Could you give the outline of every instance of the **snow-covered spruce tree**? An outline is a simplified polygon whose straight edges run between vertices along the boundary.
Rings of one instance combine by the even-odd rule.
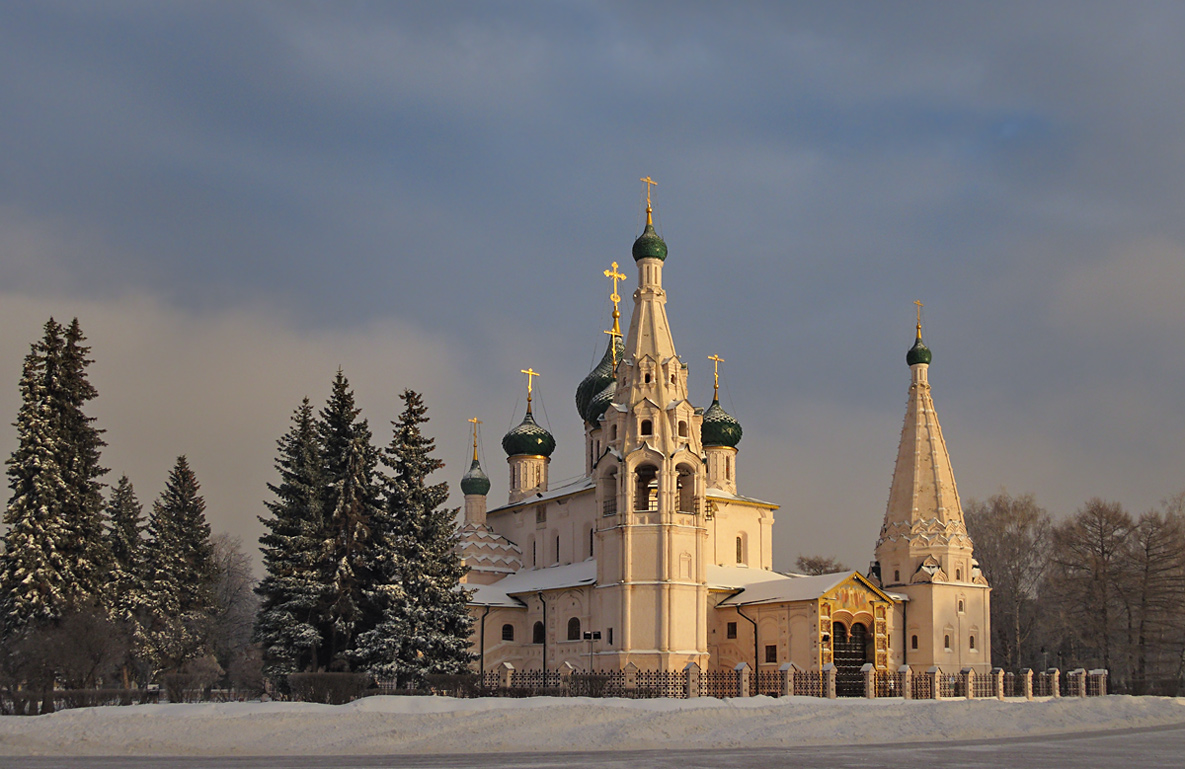
[[[210,527],[205,518],[205,502],[198,493],[200,486],[184,455],[178,458],[159,499],[154,503],[148,526],[150,559],[146,582],[147,602],[154,616],[137,638],[139,655],[157,672],[177,668],[187,660],[205,652],[210,614],[212,609],[212,587],[214,576]]]
[[[107,516],[110,528],[107,535],[112,563],[109,581],[113,589],[112,615],[119,619],[132,621],[146,613],[146,555],[143,534],[146,527],[143,515],[143,509],[127,476],[122,476],[113,489],[107,505]]]
[[[324,495],[321,451],[312,408],[307,397],[293,414],[291,430],[277,441],[278,453],[275,464],[280,480],[267,486],[276,499],[265,504],[271,516],[261,516],[260,520],[268,530],[260,539],[265,575],[255,591],[262,601],[255,624],[254,639],[262,649],[264,676],[282,685],[284,677],[293,672],[313,671],[317,668],[323,628],[327,627],[324,599],[326,594],[322,558],[326,536],[321,504]]]
[[[59,357],[61,344],[60,327],[52,320],[46,325],[46,339],[36,344],[25,359],[20,384],[21,404],[15,424],[19,444],[7,463],[7,473],[12,494],[4,515],[5,526],[3,570],[0,574],[0,600],[5,634],[17,633],[30,624],[55,620],[68,608],[75,586],[72,565],[69,559],[71,533],[63,515],[65,486],[59,462],[62,454],[55,417],[47,393],[47,357]]]
[[[73,535],[67,555],[74,564],[76,602],[80,605],[99,603],[107,606],[111,597],[109,574],[111,567],[111,555],[104,529],[104,503],[100,478],[108,471],[100,465],[100,450],[106,445],[94,423],[94,418],[86,415],[83,407],[97,396],[97,391],[87,378],[85,369],[92,363],[79,322],[76,317],[65,330],[58,376],[55,381],[61,391],[51,394],[58,417],[61,456],[59,462],[65,489],[63,515]]]
[[[370,582],[369,568],[372,524],[379,507],[379,494],[373,480],[377,457],[366,420],[359,419],[360,409],[356,408],[353,393],[340,369],[334,381],[329,401],[321,412],[317,426],[322,450],[324,476],[322,506],[326,522],[321,561],[325,566],[325,600],[327,627],[320,655],[321,668],[333,670],[348,668],[353,654],[362,615],[362,591]]]
[[[358,657],[364,667],[377,677],[394,678],[398,685],[421,684],[426,673],[463,673],[472,659],[469,639],[472,623],[466,604],[468,595],[458,587],[466,571],[455,550],[457,509],[441,508],[448,496],[447,483],[428,485],[428,476],[445,465],[433,456],[434,440],[422,434],[420,426],[428,421],[422,397],[410,389],[400,395],[406,406],[394,425],[393,437],[381,460],[393,472],[386,482],[386,504],[375,531],[374,568],[376,582],[368,592],[368,608],[375,617],[372,627],[360,638]]]

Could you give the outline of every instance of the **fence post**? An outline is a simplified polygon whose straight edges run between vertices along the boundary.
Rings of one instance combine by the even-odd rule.
[[[875,682],[875,678],[876,674],[874,665],[871,663],[865,663],[861,668],[864,686],[864,697],[868,699],[872,699],[876,697]]]
[[[1089,673],[1090,677],[1096,681],[1097,696],[1105,696],[1107,693],[1107,683],[1108,671],[1099,667],[1098,669],[1092,669]]]
[[[1056,668],[1050,668],[1047,672],[1050,682],[1052,698],[1060,698],[1060,671]]]
[[[822,668],[825,678],[825,685],[826,697],[830,699],[837,699],[836,675],[837,671],[834,663],[828,663]]]
[[[734,668],[736,675],[736,685],[737,697],[746,697],[750,696],[750,681],[751,667],[745,662],[740,662]]]
[[[636,689],[637,683],[637,676],[638,668],[632,661],[627,664],[623,670],[624,674],[624,687],[626,691],[632,691]]]
[[[1086,671],[1082,667],[1069,672],[1071,687],[1072,696],[1086,697]]]
[[[700,669],[697,663],[693,662],[688,662],[684,669],[685,686],[684,693],[686,698],[698,698],[700,695]]]
[[[794,662],[783,663],[779,668],[781,676],[781,689],[782,696],[794,696],[795,692],[795,675],[798,669]]]
[[[995,686],[996,698],[1002,702],[1005,698],[1005,689],[1004,685],[1005,671],[1001,668],[998,667],[993,669],[991,673],[995,680],[994,685]]]
[[[899,670],[903,692],[902,693],[903,699],[910,700],[913,698],[912,676],[913,676],[911,668],[907,664],[903,664]]]
[[[936,700],[943,699],[941,686],[943,674],[939,667],[933,666],[926,671],[926,673],[930,680],[932,698]]]
[[[973,668],[968,667],[962,669],[960,673],[965,689],[965,698],[969,700],[974,699],[974,685],[975,673]]]
[[[1020,673],[1022,681],[1023,693],[1026,700],[1031,701],[1033,698],[1033,672],[1031,668],[1023,668]]]
[[[499,671],[500,677],[500,686],[504,689],[510,689],[512,686],[512,679],[515,668],[510,662],[503,662],[500,667]]]

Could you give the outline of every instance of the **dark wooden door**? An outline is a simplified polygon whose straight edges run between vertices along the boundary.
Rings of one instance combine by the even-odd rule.
[[[866,661],[866,629],[862,624],[854,623],[850,631],[841,623],[833,624],[833,658],[836,669],[836,694],[841,697],[864,697],[864,686],[862,668]]]

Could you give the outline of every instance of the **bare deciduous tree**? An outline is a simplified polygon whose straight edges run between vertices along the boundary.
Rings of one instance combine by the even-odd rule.
[[[849,571],[849,567],[834,557],[814,556],[799,556],[796,561],[796,570],[802,574],[813,575],[818,575]]]
[[[1016,670],[1022,663],[1022,649],[1031,636],[1038,617],[1036,605],[1038,589],[1044,577],[1048,563],[1051,523],[1049,514],[1037,504],[1032,493],[1014,497],[1002,491],[983,502],[970,499],[964,507],[966,525],[974,543],[974,551],[984,576],[992,588],[991,615],[994,658],[997,650],[1002,653],[996,661]]]
[[[213,609],[211,620],[211,647],[218,664],[224,669],[230,669],[235,660],[245,654],[250,642],[259,600],[253,591],[256,583],[249,556],[243,551],[240,538],[223,533],[212,536],[212,559],[216,575],[214,584]]]

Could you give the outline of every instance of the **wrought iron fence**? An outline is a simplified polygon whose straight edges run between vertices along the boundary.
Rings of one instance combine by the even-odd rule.
[[[996,685],[997,681],[996,675],[992,674],[974,676],[972,686],[974,697],[979,698],[993,698],[997,697]]]
[[[911,695],[913,699],[934,699],[933,681],[931,675],[924,674],[913,674],[911,682]]]
[[[737,674],[732,670],[707,670],[700,673],[700,692],[702,696],[722,698],[738,697]]]
[[[904,684],[905,674],[900,671],[877,670],[872,672],[875,697],[881,698],[904,697]]]

